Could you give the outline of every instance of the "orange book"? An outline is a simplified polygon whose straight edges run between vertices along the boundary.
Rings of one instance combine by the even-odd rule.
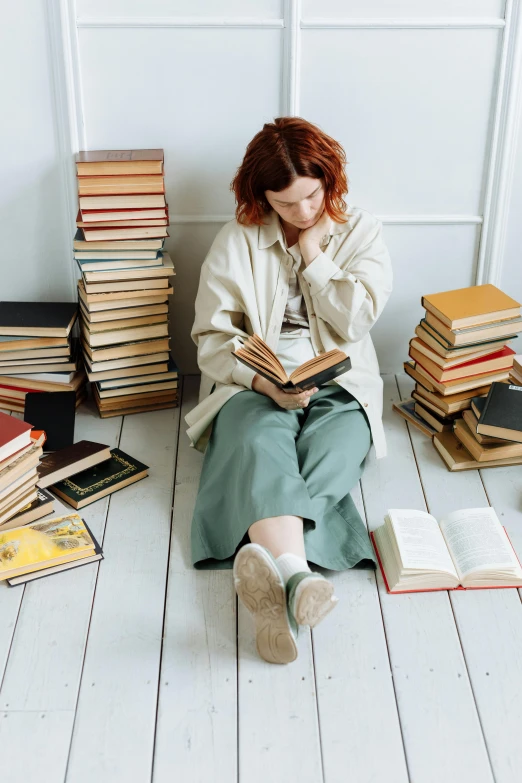
[[[492,284],[485,284],[423,296],[421,301],[424,308],[432,313],[444,324],[451,329],[469,327],[514,318],[520,315],[520,303],[509,296]]]
[[[164,154],[162,149],[146,149],[144,150],[109,150],[81,151],[76,154],[77,175],[92,176],[138,174],[162,174]]]
[[[384,524],[371,533],[372,540],[387,591],[391,593],[422,592],[435,590],[513,588],[522,587],[522,568],[518,557],[493,507],[462,509],[445,514],[439,521],[428,512],[410,509],[390,509],[384,519]]]

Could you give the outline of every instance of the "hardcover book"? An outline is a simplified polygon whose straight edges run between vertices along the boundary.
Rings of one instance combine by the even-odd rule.
[[[476,326],[491,322],[509,319],[520,315],[520,303],[509,296],[492,284],[485,284],[428,295],[422,297],[422,306],[433,314],[443,323],[451,329]]]
[[[44,521],[39,521],[0,533],[0,581],[64,563],[74,561],[95,553],[94,542],[83,521],[76,513]]]
[[[479,433],[522,443],[522,387],[514,384],[493,383],[490,389],[478,422],[477,431]]]
[[[54,485],[51,490],[70,505],[77,509],[81,508],[144,478],[148,475],[148,466],[118,449],[112,449],[110,459],[81,472]]]
[[[26,394],[25,400],[24,419],[30,422],[32,426],[39,430],[44,430],[47,436],[46,451],[56,451],[71,446],[74,442],[75,417],[76,409],[76,392],[71,390],[58,392],[30,392]]]
[[[408,399],[398,403],[393,403],[392,407],[394,411],[404,418],[409,423],[424,434],[431,438],[437,430],[420,417],[415,410],[415,401],[412,399]]]
[[[317,356],[299,366],[288,376],[276,355],[264,341],[255,333],[244,341],[244,347],[232,352],[241,362],[283,390],[300,390],[304,391],[322,385],[347,372],[351,369],[350,359],[341,351],[336,349]]]
[[[22,526],[41,518],[53,512],[55,498],[46,490],[36,489],[36,499],[26,505],[13,517],[6,522],[0,527],[0,531],[6,530]]]
[[[385,518],[385,523],[371,534],[372,539],[388,593],[420,592],[437,590],[505,588],[522,586],[522,568],[508,537],[492,507],[464,509],[449,513],[439,521],[427,512],[407,509],[390,509]]]
[[[465,447],[458,439],[453,431],[437,433],[433,439],[433,444],[448,468],[452,472],[467,470],[480,469],[490,467],[497,467],[522,464],[522,457],[513,457],[505,459],[496,459],[479,462],[472,457]]]
[[[0,463],[31,443],[30,433],[32,425],[21,421],[4,413],[0,413]]]
[[[454,432],[456,436],[470,453],[473,458],[479,462],[484,462],[494,460],[513,458],[522,458],[522,442],[510,442],[505,440],[499,443],[479,443],[471,431],[468,425],[464,419],[460,419],[455,422]]]
[[[77,303],[67,302],[63,303],[53,302],[0,302],[0,335],[14,335],[40,337],[67,337],[76,318],[77,310]]]
[[[503,321],[498,321],[471,327],[464,327],[451,329],[442,322],[432,313],[428,311],[425,319],[421,319],[422,326],[436,336],[444,339],[453,346],[460,347],[488,341],[498,340],[503,337],[505,341],[515,338],[518,332],[522,331],[522,320],[520,316]]]
[[[164,154],[162,149],[145,149],[141,150],[109,150],[81,151],[76,154],[77,175],[84,175],[95,176],[108,175],[163,174],[163,162]]]
[[[73,445],[55,452],[44,457],[38,468],[38,484],[39,488],[45,488],[63,479],[76,474],[98,463],[111,458],[110,448],[104,444],[83,440]]]

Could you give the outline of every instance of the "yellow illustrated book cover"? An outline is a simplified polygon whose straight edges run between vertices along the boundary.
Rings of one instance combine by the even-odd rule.
[[[36,522],[0,533],[0,580],[35,571],[86,557],[94,553],[95,545],[81,517],[76,513],[48,520]]]

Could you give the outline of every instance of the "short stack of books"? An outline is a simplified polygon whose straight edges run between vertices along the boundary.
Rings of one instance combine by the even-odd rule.
[[[21,421],[14,417],[0,412],[0,538],[3,531],[37,518],[52,509],[48,502],[39,502],[37,487],[38,475],[37,469],[42,452],[41,442],[44,438],[34,440],[31,436],[31,425]],[[33,515],[43,506],[47,507],[42,514]],[[32,514],[29,519],[27,515],[29,510]],[[22,514],[25,518],[20,521]]]
[[[79,196],[78,230],[74,242],[74,256],[81,272],[78,288],[79,294],[81,342],[87,373],[100,415],[106,417],[177,406],[178,373],[169,351],[168,297],[173,291],[169,280],[175,273],[171,259],[164,249],[168,220],[163,171],[163,150],[79,152],[76,158]]]
[[[472,397],[471,407],[463,412],[463,417],[455,422],[453,433],[439,433],[434,438],[434,445],[451,471],[522,464],[522,386],[504,382],[496,382],[491,385],[487,397]]]
[[[394,409],[427,435],[434,436],[434,444],[441,453],[440,444],[445,443],[445,452],[453,454],[445,460],[450,469],[465,469],[454,467],[457,452],[462,452],[462,443],[457,436],[464,428],[463,413],[471,408],[473,398],[485,397],[494,382],[508,382],[512,372],[515,352],[508,344],[522,329],[522,317],[519,303],[493,285],[486,284],[424,296],[421,301],[427,313],[416,328],[416,337],[410,341],[410,360],[404,364],[405,372],[417,382],[411,400],[394,405]]]
[[[83,368],[77,369],[77,341],[72,340],[72,332],[78,312],[77,303],[37,302],[0,302],[0,409],[23,413],[27,394],[31,392],[52,392],[75,391],[77,406],[86,395],[86,376]]]

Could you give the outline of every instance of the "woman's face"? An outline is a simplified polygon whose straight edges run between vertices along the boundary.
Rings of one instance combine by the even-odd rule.
[[[322,180],[308,177],[297,177],[290,186],[280,192],[265,190],[265,196],[268,202],[285,222],[303,230],[315,224],[322,214],[324,203],[324,190]]]

